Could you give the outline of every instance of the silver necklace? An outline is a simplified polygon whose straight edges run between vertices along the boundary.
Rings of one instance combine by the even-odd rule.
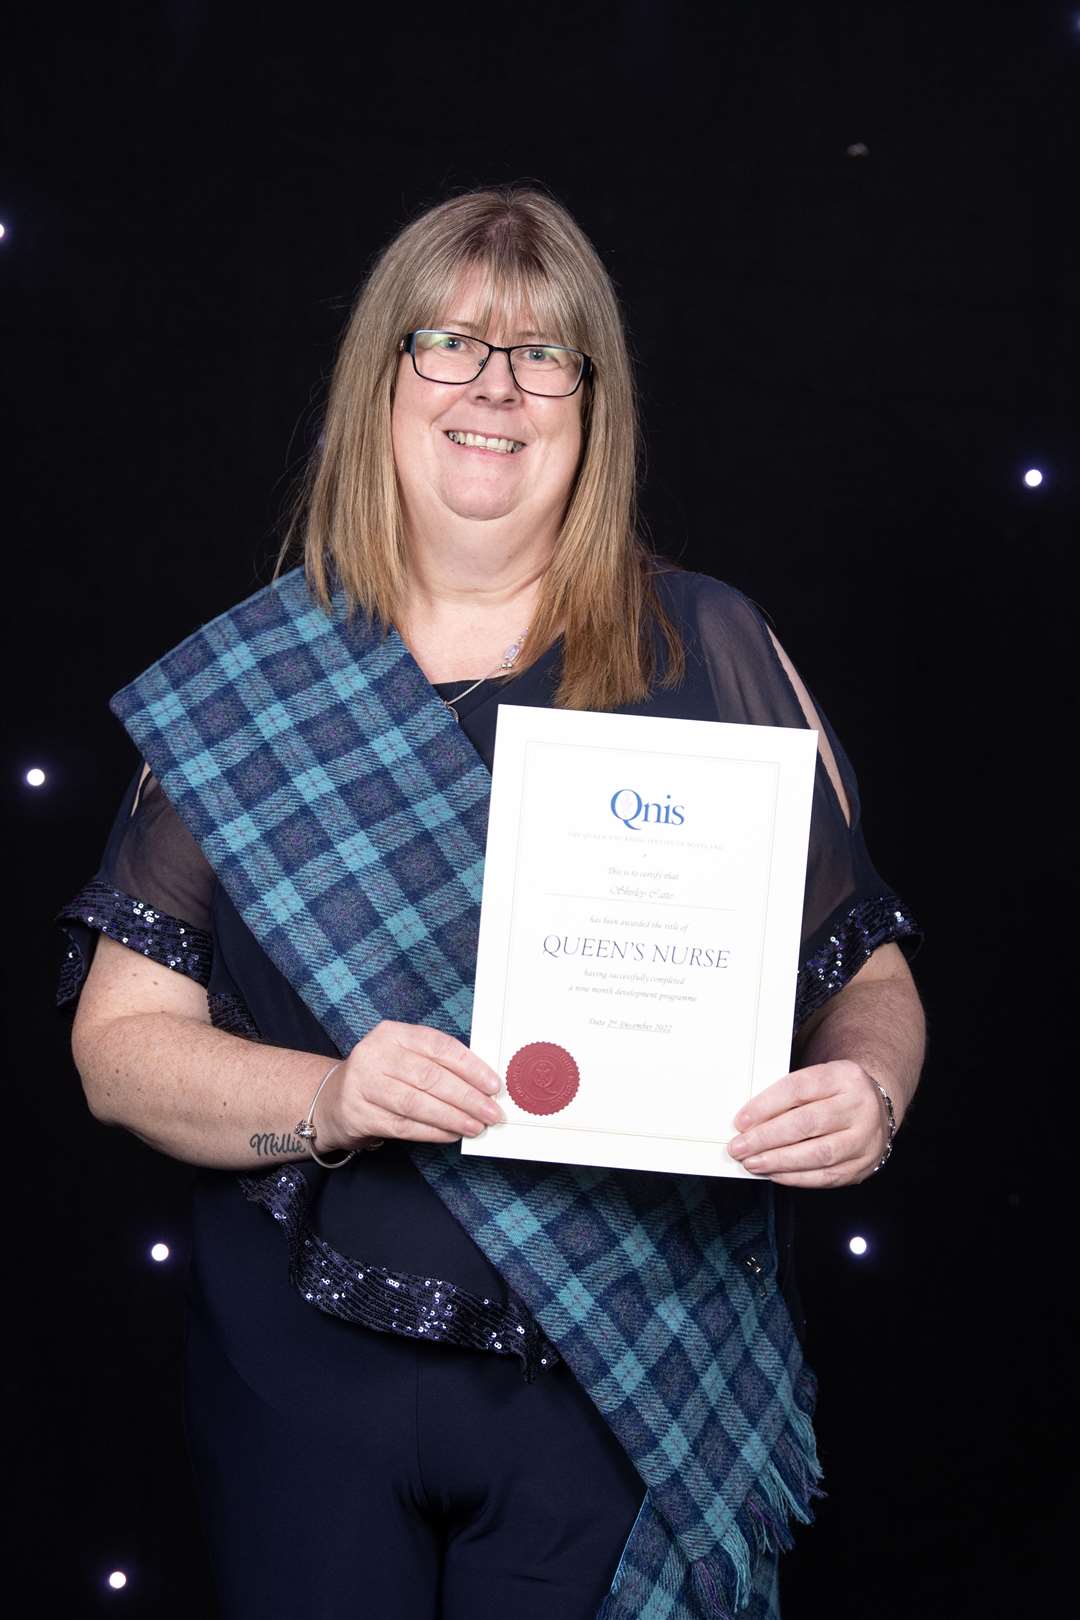
[[[485,682],[498,674],[507,672],[512,669],[519,655],[527,633],[528,626],[505,651],[499,664],[490,673],[479,679],[449,700],[439,697],[444,705],[460,724],[460,718],[454,706]]]

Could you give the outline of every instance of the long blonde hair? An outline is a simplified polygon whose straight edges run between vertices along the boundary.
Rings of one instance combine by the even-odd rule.
[[[273,574],[280,574],[295,543],[300,546],[311,593],[328,609],[335,574],[350,606],[386,627],[392,624],[403,600],[407,563],[391,435],[391,414],[402,335],[444,317],[444,299],[464,271],[478,265],[486,272],[487,306],[476,314],[482,331],[496,306],[529,312],[534,326],[593,356],[593,375],[583,383],[583,451],[560,531],[516,674],[530,665],[562,632],[562,670],[555,703],[565,708],[607,709],[644,699],[657,673],[655,626],[665,646],[661,684],[676,685],[685,671],[683,646],[656,593],[657,564],[639,536],[636,499],[639,429],[634,385],[619,305],[607,272],[588,239],[563,207],[538,190],[514,187],[460,194],[420,215],[385,247],[357,297],[336,358],[320,444],[303,477]]]

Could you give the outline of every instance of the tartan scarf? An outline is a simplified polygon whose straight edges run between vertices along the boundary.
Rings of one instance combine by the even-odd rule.
[[[468,1042],[491,775],[393,630],[384,635],[348,612],[340,585],[328,615],[310,593],[298,567],[193,633],[109,701],[256,939],[344,1054],[383,1018],[433,1026]],[[645,1483],[647,1493],[597,1620],[717,1620],[747,1607],[758,1555],[791,1547],[790,1519],[810,1524],[820,1474],[811,1419],[817,1390],[776,1282],[771,1187],[722,1197],[711,1178],[464,1156],[456,1144],[409,1144],[417,1168],[535,1317],[597,1407]]]

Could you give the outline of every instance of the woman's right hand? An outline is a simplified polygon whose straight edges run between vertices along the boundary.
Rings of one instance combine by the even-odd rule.
[[[501,1088],[500,1078],[485,1062],[454,1037],[429,1027],[383,1020],[355,1045],[327,1084],[320,1102],[320,1112],[327,1101],[330,1117],[321,1136],[336,1147],[353,1148],[369,1137],[444,1143],[479,1134],[488,1124],[502,1122],[506,1116],[490,1096]]]

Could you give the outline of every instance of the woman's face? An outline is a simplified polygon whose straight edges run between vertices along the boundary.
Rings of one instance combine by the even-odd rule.
[[[401,354],[392,413],[392,435],[396,468],[407,521],[412,529],[445,520],[446,512],[480,522],[512,516],[539,530],[558,531],[580,459],[582,447],[581,390],[569,397],[541,397],[517,388],[505,354],[492,354],[480,375],[468,385],[427,381],[416,374],[410,355]],[[508,332],[494,325],[482,332],[475,325],[484,285],[483,272],[474,269],[463,276],[438,323],[440,327],[506,345],[530,341],[565,342],[560,333]],[[511,451],[472,447],[447,436],[451,433],[514,441],[522,447]]]

